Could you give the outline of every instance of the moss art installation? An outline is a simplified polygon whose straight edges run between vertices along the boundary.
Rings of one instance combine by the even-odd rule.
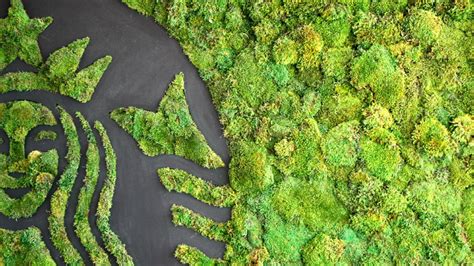
[[[44,204],[48,194],[52,194],[48,220],[48,227],[51,241],[67,265],[85,265],[85,261],[71,241],[66,229],[65,216],[72,189],[77,179],[81,158],[79,136],[73,117],[62,107],[58,105],[59,121],[66,139],[67,150],[65,167],[58,178],[58,153],[55,148],[44,152],[35,150],[26,155],[25,150],[26,137],[31,130],[39,126],[53,126],[57,124],[56,118],[50,109],[42,104],[24,100],[0,103],[0,128],[5,132],[9,142],[9,154],[0,154],[0,213],[15,220],[30,217],[35,214],[40,206]],[[43,63],[37,40],[39,34],[52,22],[52,18],[33,19],[29,18],[20,0],[11,0],[7,18],[0,19],[0,71],[18,58],[37,68],[39,72],[8,72],[0,76],[0,94],[12,91],[26,92],[32,90],[44,90],[61,94],[82,103],[89,102],[99,81],[112,59],[108,56],[98,60],[90,66],[76,73],[81,58],[88,43],[88,38],[80,39],[53,53]],[[93,263],[99,265],[111,265],[106,249],[119,265],[133,265],[133,261],[118,237],[111,229],[109,224],[116,177],[116,163],[115,154],[105,129],[101,123],[96,121],[95,126],[105,152],[107,176],[100,194],[97,212],[97,224],[105,249],[98,244],[89,221],[92,196],[96,190],[100,167],[99,145],[92,127],[83,115],[77,111],[76,115],[87,137],[86,166],[86,174],[75,211],[74,222],[75,232]],[[33,226],[22,230],[14,231],[0,229],[0,265],[56,265],[44,243],[39,229]],[[57,132],[50,130],[42,130],[34,137],[35,141],[56,140]],[[7,191],[22,188],[30,191],[19,197],[10,197]],[[52,187],[55,181],[58,187]]]
[[[252,1],[215,0],[207,1],[173,0],[169,1],[123,0],[129,7],[153,18],[177,39],[209,88],[230,146],[229,186],[217,187],[177,169],[159,169],[158,174],[167,190],[187,193],[211,205],[232,207],[232,219],[223,223],[213,221],[182,206],[172,206],[173,223],[194,229],[208,238],[226,243],[226,251],[222,259],[210,258],[197,248],[184,245],[177,246],[175,255],[180,262],[192,265],[231,265],[422,264],[474,264],[473,242],[474,236],[473,188],[474,122],[473,109],[474,9],[470,1]],[[170,121],[154,118],[147,125],[133,113],[118,122],[139,142],[142,149],[165,153],[164,144],[139,138],[142,128],[151,129],[155,122],[163,123],[158,128],[170,127]],[[183,144],[166,136],[167,152]],[[161,134],[161,130],[147,131],[148,135]]]
[[[153,156],[161,154],[173,154],[178,155],[193,161],[205,167],[212,168],[222,167],[224,164],[221,159],[208,145],[204,137],[197,128],[192,118],[185,98],[184,83],[184,76],[182,73],[177,75],[173,82],[171,83],[156,112],[152,112],[134,107],[122,108],[116,109],[111,113],[111,117],[137,141],[139,146],[146,155]]]

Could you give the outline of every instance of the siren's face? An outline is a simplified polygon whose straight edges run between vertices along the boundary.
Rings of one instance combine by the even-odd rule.
[[[0,154],[0,198],[10,197],[5,193],[4,189],[11,189],[26,188],[29,192],[19,198],[11,199],[12,203],[8,206],[0,206],[0,212],[8,216],[17,218],[31,216],[43,202],[47,193],[51,188],[54,178],[57,174],[58,170],[58,152],[54,149],[42,152],[38,151],[33,151],[26,155],[25,150],[26,139],[31,130],[41,125],[52,126],[56,124],[56,120],[50,110],[46,107],[40,104],[28,101],[16,101],[0,104],[0,128],[6,133],[9,144],[9,151],[5,154]],[[19,210],[23,204],[29,204],[32,213],[23,213]]]

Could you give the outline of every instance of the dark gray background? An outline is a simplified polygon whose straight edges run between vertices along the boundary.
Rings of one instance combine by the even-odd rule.
[[[0,103],[24,98],[44,104],[54,111],[57,104],[62,106],[70,113],[81,111],[90,122],[100,120],[107,129],[118,158],[117,179],[111,222],[113,230],[118,234],[137,265],[169,265],[178,264],[173,255],[176,245],[183,243],[198,247],[210,256],[217,257],[223,255],[224,245],[207,239],[186,228],[176,227],[171,223],[170,206],[174,203],[181,204],[218,221],[226,221],[230,216],[229,209],[214,208],[185,195],[167,192],[161,184],[156,174],[156,168],[165,166],[179,168],[218,184],[228,183],[227,169],[207,170],[187,160],[173,156],[146,157],[138,148],[134,140],[109,118],[109,112],[118,107],[133,106],[155,111],[168,85],[179,71],[185,73],[186,94],[193,118],[213,149],[228,163],[229,157],[225,140],[207,89],[195,69],[184,54],[178,43],[169,37],[166,31],[152,20],[129,9],[118,0],[24,0],[24,5],[30,17],[52,16],[55,21],[40,36],[39,42],[44,58],[54,51],[79,38],[89,36],[91,40],[81,63],[80,69],[107,54],[113,56],[113,61],[97,88],[92,100],[88,103],[82,104],[63,96],[46,92],[11,93],[0,95]],[[52,246],[47,228],[47,219],[50,193],[48,200],[32,218],[13,221],[0,214],[0,228],[19,229],[34,225],[40,228],[44,239],[54,258],[58,263],[63,264],[56,249]],[[78,192],[81,186],[84,173],[84,157],[68,207],[66,221],[69,236],[86,261],[90,264],[89,258],[73,233],[72,223]],[[65,155],[65,139],[58,125],[55,129],[59,134],[59,139],[52,143],[45,142],[33,143],[33,131],[27,142],[27,152],[36,149],[44,149],[51,146],[58,147],[61,157]],[[33,70],[31,67],[17,60],[2,72]],[[0,0],[0,16],[5,18],[9,0]],[[101,188],[105,175],[104,164],[102,164],[99,184]],[[86,145],[84,133],[79,129],[84,155]],[[94,195],[93,212],[96,208],[99,188]],[[96,235],[95,218],[91,215],[90,220]],[[8,143],[3,143],[1,149],[2,153],[8,150]],[[63,159],[60,164],[61,170],[65,163]]]

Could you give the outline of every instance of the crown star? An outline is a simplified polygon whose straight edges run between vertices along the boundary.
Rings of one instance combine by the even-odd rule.
[[[31,19],[26,12],[22,3],[21,0],[11,0],[11,5],[8,11],[8,15],[5,19],[0,19],[0,70],[3,69],[18,57],[27,63],[36,67],[40,65],[43,62],[37,39],[40,33],[41,33],[50,25],[53,20],[51,17],[39,18]]]

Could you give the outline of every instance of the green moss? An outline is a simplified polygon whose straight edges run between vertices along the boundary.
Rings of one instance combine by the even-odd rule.
[[[331,129],[325,137],[322,144],[322,150],[325,156],[326,161],[331,165],[338,167],[342,166],[353,167],[357,159],[358,133],[358,121],[349,121],[351,122],[342,123],[335,127]]]
[[[303,260],[306,265],[323,265],[336,264],[343,254],[345,246],[344,242],[339,239],[323,234],[317,236],[313,239],[307,244],[305,246],[303,250]]]
[[[48,17],[35,19],[30,19],[24,9],[22,2],[19,0],[13,0],[9,9],[7,18],[0,19],[0,34],[2,41],[0,44],[0,70],[2,70],[9,64],[14,61],[17,57],[31,65],[38,66],[42,63],[42,58],[37,40],[39,34],[45,30],[52,22],[52,18]],[[16,33],[21,32],[21,34]]]
[[[238,147],[237,151],[233,152],[234,156],[231,161],[230,166],[229,178],[231,187],[237,191],[243,193],[262,190],[274,183],[273,171],[271,165],[266,162],[270,159],[267,152],[264,147],[260,147],[254,143],[241,143]]]
[[[79,253],[74,247],[71,242],[66,231],[65,220],[65,215],[70,193],[76,179],[80,162],[80,145],[76,127],[72,118],[63,108],[59,107],[60,119],[66,138],[67,150],[66,158],[67,164],[62,174],[57,182],[58,183],[58,187],[51,197],[51,211],[48,218],[49,226],[49,230],[51,234],[51,240],[66,264],[84,265],[84,263]]]
[[[464,224],[467,234],[467,236],[471,246],[471,250],[474,246],[474,203],[473,205],[474,197],[474,188],[473,190],[472,188],[465,191],[463,197],[463,220]]]
[[[442,19],[433,12],[424,10],[414,10],[413,14],[410,21],[410,31],[414,38],[416,38],[421,44],[425,46],[433,44],[440,36],[443,25]]]
[[[52,141],[56,140],[57,136],[56,132],[48,130],[42,130],[36,135],[34,140],[36,141],[47,140],[52,140]]]
[[[226,252],[222,260],[211,259],[194,248],[182,245],[177,253],[182,262],[194,265],[208,263],[288,265],[313,264],[343,264],[366,265],[391,264],[470,264],[474,257],[466,236],[461,206],[464,200],[459,196],[472,185],[472,77],[472,5],[465,1],[412,2],[408,1],[341,1],[329,3],[314,1],[220,1],[203,4],[191,1],[127,1],[131,7],[152,16],[179,42],[207,85],[219,115],[230,148],[231,162],[229,166],[230,185],[236,192],[238,200],[232,206],[231,233],[225,237]],[[210,236],[219,235],[221,228],[205,233]],[[189,219],[203,222],[208,220],[188,215]],[[194,225],[193,221],[187,221],[186,226]]]
[[[97,219],[96,223],[103,240],[106,248],[116,259],[117,264],[122,265],[133,265],[133,259],[128,253],[124,245],[119,238],[113,231],[110,226],[110,218],[116,180],[116,156],[107,133],[104,127],[100,122],[96,121],[94,125],[101,138],[105,153],[105,159],[107,175],[102,189],[99,195],[99,197],[96,215]]]
[[[86,172],[83,185],[80,191],[74,219],[75,232],[88,253],[93,263],[103,265],[110,265],[107,254],[105,252],[96,241],[89,224],[89,216],[92,199],[98,179],[99,175],[100,162],[99,151],[95,137],[89,124],[85,118],[77,111],[76,115],[79,119],[87,137],[88,143],[86,154],[87,161],[86,162]]]
[[[437,120],[434,118],[427,118],[418,125],[413,133],[413,141],[429,155],[436,158],[436,157],[449,156],[452,154],[453,150],[452,142],[450,138],[448,130]]]
[[[389,51],[384,47],[380,45],[373,45],[370,49],[364,52],[358,57],[354,61],[352,68],[352,81],[356,88],[361,89],[368,88],[373,92],[375,100],[382,105],[388,107],[392,106],[403,98],[405,89],[404,75],[397,65]]]
[[[42,239],[41,232],[37,227],[30,227],[26,229],[17,231],[12,231],[4,229],[0,229],[0,263],[4,265],[56,265]]]
[[[76,73],[80,60],[89,41],[88,38],[78,40],[52,53],[44,63],[37,43],[38,35],[53,21],[51,17],[36,19],[30,19],[27,14],[20,0],[14,0],[9,9],[7,18],[0,20],[1,29],[0,34],[3,40],[8,40],[0,44],[0,71],[12,62],[18,57],[27,63],[37,68],[38,72],[11,72],[0,76],[0,92],[5,93],[11,91],[21,91],[44,90],[70,97],[80,102],[84,103],[90,101],[93,93],[101,78],[111,61],[111,57],[107,56],[99,59],[91,65]]]
[[[273,198],[273,204],[275,208],[286,220],[297,224],[302,223],[306,225],[313,230],[322,230],[334,227],[343,224],[347,218],[347,212],[345,209],[334,195],[334,188],[332,182],[324,179],[311,181],[300,181],[293,178],[287,178],[277,190]]]
[[[28,101],[14,101],[0,104],[0,127],[6,134],[9,140],[9,154],[0,154],[0,169],[2,176],[0,183],[0,212],[5,215],[14,219],[31,217],[44,202],[48,193],[53,185],[53,181],[58,171],[58,154],[56,150],[51,150],[44,152],[32,151],[25,157],[25,148],[26,138],[29,132],[34,128],[41,125],[46,125],[51,126],[56,124],[56,120],[50,110],[46,107],[40,104]],[[6,193],[4,189],[18,189],[25,188],[31,189],[26,194],[18,198],[12,198]],[[15,178],[9,174],[17,172],[23,175],[19,178]]]
[[[188,106],[186,102],[184,90],[184,78],[183,74],[179,74],[172,83],[159,105],[157,112],[152,112],[132,107],[115,109],[110,116],[137,141],[144,153],[150,156],[155,156],[161,154],[175,154],[193,161],[205,167],[212,168],[222,167],[223,163],[219,156],[209,147],[205,139],[196,126],[189,112]]]
[[[214,206],[224,207],[228,207],[234,204],[236,200],[236,193],[228,186],[216,186],[210,183],[185,172],[181,170],[168,168],[159,168],[157,171],[162,183],[168,191],[175,191],[189,194],[199,200]]]
[[[283,65],[295,64],[298,60],[298,47],[296,42],[289,38],[285,36],[276,41],[274,46],[273,47],[273,57],[276,62]]]

